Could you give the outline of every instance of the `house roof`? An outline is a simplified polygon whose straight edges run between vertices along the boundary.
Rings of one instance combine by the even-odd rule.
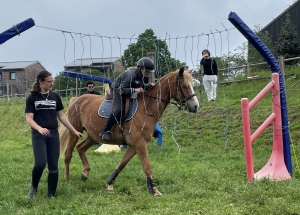
[[[15,62],[0,62],[0,69],[3,70],[20,69],[26,69],[28,67],[37,63],[39,63],[39,61],[19,61]]]
[[[77,59],[74,61],[64,66],[67,67],[72,67],[83,66],[87,66],[89,67],[93,65],[93,64],[106,63],[113,63],[120,59],[117,57],[110,57],[106,58],[89,58]]]
[[[281,13],[268,24],[264,27],[263,26],[262,31],[264,31],[266,29],[275,22],[281,17],[284,15],[290,10],[297,4],[300,2],[300,0],[297,0],[285,10]]]

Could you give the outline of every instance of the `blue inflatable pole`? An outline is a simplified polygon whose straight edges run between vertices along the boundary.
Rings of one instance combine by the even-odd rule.
[[[257,50],[267,62],[269,66],[272,73],[279,73],[280,89],[280,101],[281,105],[282,125],[283,142],[284,154],[284,158],[285,164],[289,173],[292,173],[292,163],[291,159],[290,140],[289,136],[288,117],[285,90],[283,77],[278,62],[274,56],[269,49],[255,33],[244,23],[236,13],[232,12],[228,15],[228,19],[245,37]]]
[[[23,32],[34,26],[35,24],[34,20],[31,18],[30,18],[26,20],[16,25],[15,25],[11,28],[1,33],[0,34],[0,44],[4,44],[3,43],[17,35],[19,35]]]
[[[99,76],[91,75],[87,74],[79,73],[68,71],[63,71],[62,74],[63,76],[67,76],[70,77],[83,79],[88,80],[97,81],[109,84],[110,87],[112,83],[112,81],[110,79]]]

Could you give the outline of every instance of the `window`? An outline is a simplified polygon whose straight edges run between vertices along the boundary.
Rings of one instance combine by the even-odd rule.
[[[14,72],[10,72],[10,80],[15,80],[16,78],[16,73]]]
[[[2,81],[2,72],[0,72],[0,81]]]

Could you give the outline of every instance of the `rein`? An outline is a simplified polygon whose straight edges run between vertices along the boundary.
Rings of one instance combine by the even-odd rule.
[[[181,105],[180,107],[178,103],[166,100],[153,96],[149,95],[143,95],[146,97],[152,98],[158,100],[158,101],[162,101],[168,103],[169,104],[173,104],[177,106],[179,108],[181,108]]]

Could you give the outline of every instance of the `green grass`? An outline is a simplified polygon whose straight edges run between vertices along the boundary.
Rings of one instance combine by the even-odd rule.
[[[0,100],[0,143],[1,147],[0,154],[1,161],[0,176],[0,214],[178,214],[202,214],[206,215],[215,214],[300,214],[300,203],[299,168],[296,162],[300,154],[299,139],[300,141],[299,102],[300,83],[293,86],[297,79],[289,77],[286,81],[286,89],[292,146],[295,150],[295,155],[292,149],[293,171],[293,180],[279,182],[271,181],[265,179],[249,183],[247,180],[243,142],[240,100],[246,96],[250,101],[270,80],[266,79],[246,81],[219,86],[216,103],[208,103],[205,95],[202,103],[200,112],[193,114],[178,110],[176,106],[169,106],[160,122],[161,127],[164,133],[162,147],[157,146],[155,138],[149,144],[149,155],[155,183],[164,196],[156,198],[150,195],[147,190],[146,179],[137,156],[133,158],[116,180],[114,192],[106,192],[105,180],[112,172],[125,152],[106,154],[95,153],[93,147],[86,153],[92,169],[87,182],[83,183],[80,178],[82,167],[78,154],[74,151],[71,164],[70,181],[63,180],[64,163],[62,159],[59,161],[60,173],[56,199],[47,199],[47,169],[43,174],[37,196],[31,200],[26,197],[28,191],[30,187],[31,171],[33,164],[30,131],[24,120],[25,99],[11,99],[9,106],[5,100]],[[262,168],[269,159],[272,149],[272,126],[269,126],[253,144],[254,167],[256,172]],[[251,112],[251,121],[252,133],[271,113],[271,97],[269,93]]]

